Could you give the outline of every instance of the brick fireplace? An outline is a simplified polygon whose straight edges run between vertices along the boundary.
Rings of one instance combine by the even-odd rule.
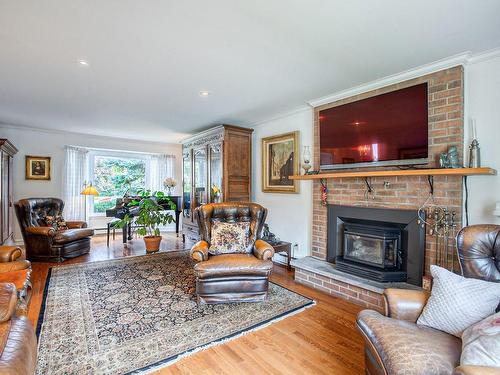
[[[463,130],[464,126],[463,113],[463,66],[458,66],[344,99],[315,108],[313,158],[315,166],[319,166],[319,111],[325,109],[422,83],[427,82],[428,86],[429,161],[428,168],[438,167],[439,154],[446,151],[450,146],[456,146],[459,151],[460,160],[463,161]],[[296,280],[335,295],[339,295],[345,298],[372,308],[381,308],[381,294],[384,287],[377,284],[364,284],[360,279],[350,283],[342,274],[333,275],[327,271],[328,243],[328,207],[321,205],[321,186],[319,180],[313,180],[312,256],[302,262],[296,262]],[[370,182],[374,190],[372,195],[366,195],[366,184],[363,178],[347,178],[328,180],[328,203],[335,205],[410,210],[418,210],[429,196],[429,184],[426,176],[373,177]],[[461,176],[435,176],[434,181],[434,202],[456,212],[457,223],[461,223],[463,186]],[[436,248],[433,236],[426,236],[423,258],[423,275],[429,274],[429,267],[436,262]],[[453,232],[448,241],[449,247],[454,246]],[[339,273],[334,268],[333,273]]]

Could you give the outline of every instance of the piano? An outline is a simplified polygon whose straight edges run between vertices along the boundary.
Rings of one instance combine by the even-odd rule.
[[[115,205],[115,207],[106,210],[106,217],[112,217],[122,219],[128,214],[130,216],[137,216],[139,207],[135,206],[128,205],[134,200],[140,201],[143,197],[135,196],[127,196],[129,197],[117,198]],[[168,198],[175,203],[176,207],[175,212],[175,218],[176,234],[179,235],[179,223],[180,215],[182,211],[182,196],[169,196]],[[130,225],[125,225],[123,229],[123,243],[126,243],[127,241],[132,239],[131,229]],[[168,203],[163,203],[161,204],[166,210],[170,210],[170,207]]]

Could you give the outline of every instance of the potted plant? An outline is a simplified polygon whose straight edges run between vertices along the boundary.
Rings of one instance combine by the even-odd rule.
[[[129,207],[138,206],[138,215],[133,217],[128,214],[115,225],[118,227],[122,227],[133,222],[138,226],[137,233],[143,237],[147,252],[155,252],[159,250],[162,237],[160,234],[160,227],[170,223],[175,222],[174,218],[169,212],[165,212],[165,206],[167,206],[172,210],[176,209],[175,203],[162,192],[158,191],[153,193],[149,190],[141,189],[138,193],[140,200],[134,200],[129,203]]]

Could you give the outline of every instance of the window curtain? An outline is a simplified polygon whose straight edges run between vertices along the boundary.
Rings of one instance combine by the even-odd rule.
[[[156,154],[151,156],[150,163],[150,172],[149,184],[148,188],[153,191],[161,191],[166,192],[166,189],[163,185],[164,180],[169,177],[174,177],[174,171],[175,155]],[[172,194],[173,194],[177,187],[173,189]]]
[[[64,212],[64,218],[67,220],[83,220],[87,221],[88,216],[86,210],[88,206],[85,201],[87,197],[80,194],[84,187],[84,185],[88,180],[88,150],[81,148],[70,146],[65,146],[65,156],[63,176],[63,199],[65,203]]]

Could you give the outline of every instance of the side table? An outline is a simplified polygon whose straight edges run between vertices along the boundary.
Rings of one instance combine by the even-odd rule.
[[[287,259],[287,266],[288,270],[291,270],[291,264],[290,266],[291,258],[291,245],[293,245],[289,242],[281,241],[279,243],[271,245],[275,249],[275,253],[279,253],[280,254],[286,253]]]

